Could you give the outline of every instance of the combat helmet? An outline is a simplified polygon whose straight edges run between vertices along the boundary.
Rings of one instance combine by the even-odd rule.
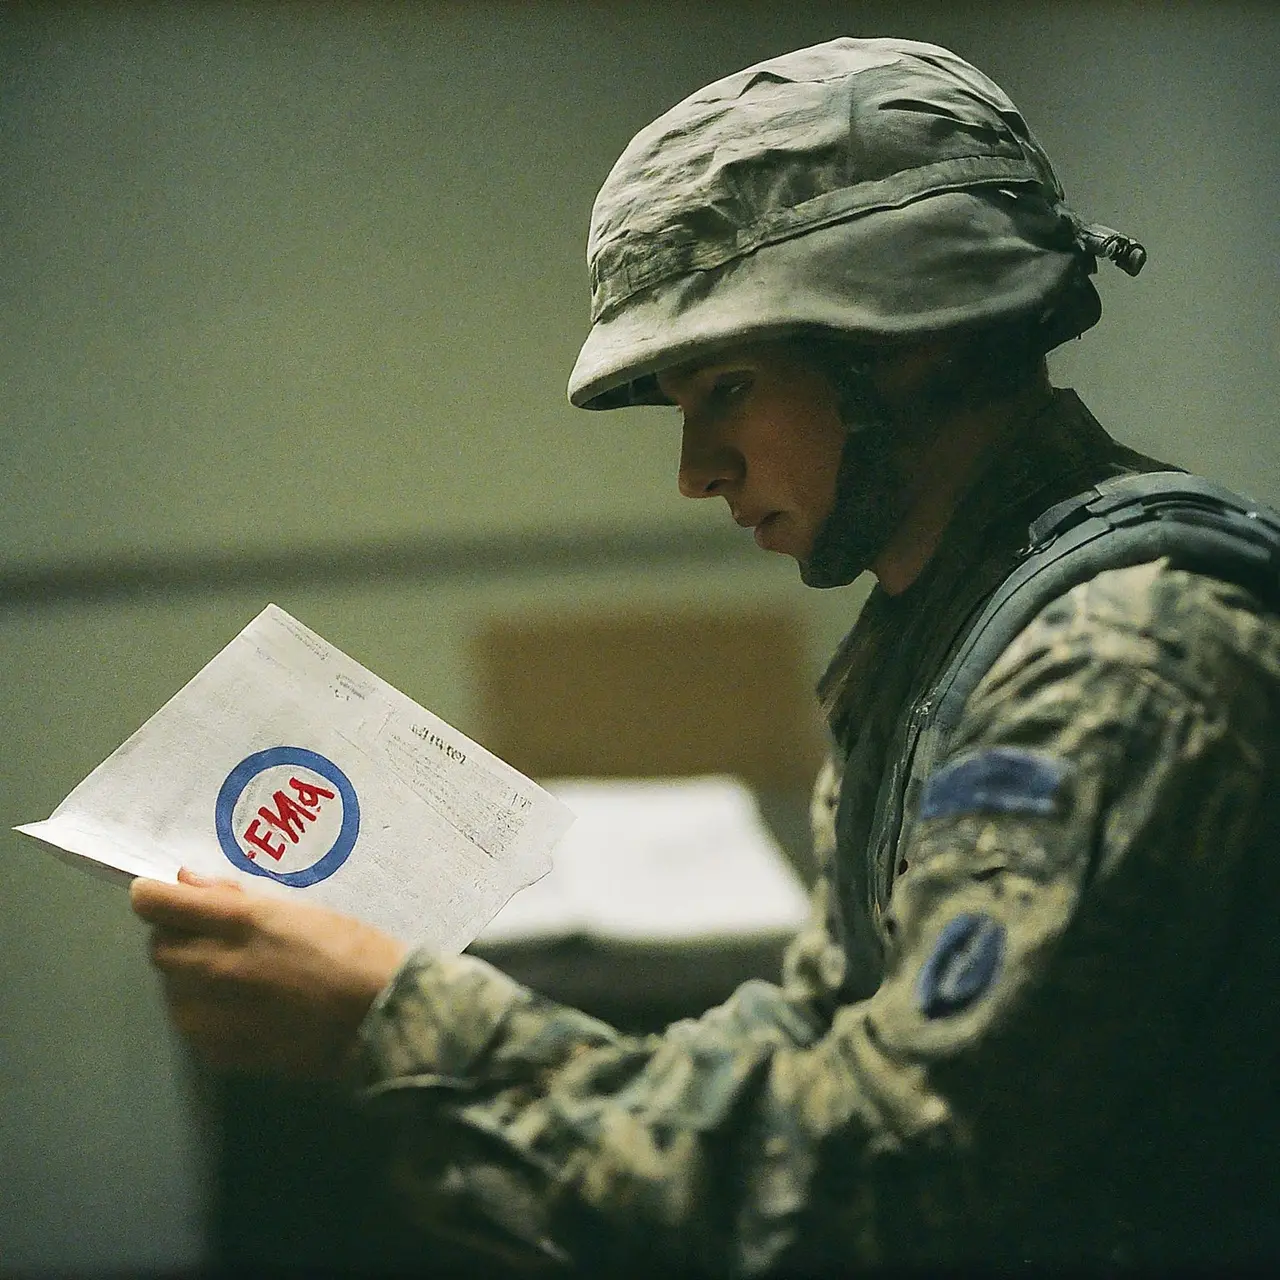
[[[588,239],[592,326],[570,377],[569,399],[592,410],[665,402],[654,374],[734,345],[814,329],[865,340],[894,341],[1017,323],[1042,353],[1096,324],[1102,307],[1090,278],[1101,255],[1135,275],[1146,259],[1143,247],[1108,228],[1086,224],[1068,206],[1050,162],[1013,103],[990,79],[946,48],[906,40],[841,38],[761,62],[698,90],[637,134],[616,163],[595,200]]]

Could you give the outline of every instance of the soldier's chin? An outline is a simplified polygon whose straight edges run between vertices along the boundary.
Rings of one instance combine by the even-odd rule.
[[[826,589],[850,584],[870,565],[847,557],[841,557],[837,560],[829,558],[811,556],[806,559],[798,560],[800,577],[803,584],[812,588]]]
[[[833,506],[817,529],[810,552],[800,565],[801,580],[810,587],[825,588],[847,585],[871,567],[890,540],[906,510],[906,489],[892,456],[892,438],[888,432],[870,432],[850,435],[842,453]]]
[[[845,524],[835,529],[820,529],[808,556],[798,560],[801,580],[805,585],[821,589],[847,585],[869,569],[888,540],[892,525],[888,518],[880,520]]]

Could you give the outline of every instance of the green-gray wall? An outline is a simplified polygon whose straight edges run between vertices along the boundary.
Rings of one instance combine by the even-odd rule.
[[[584,234],[593,191],[632,132],[683,94],[754,59],[837,34],[896,34],[948,44],[994,75],[1025,110],[1080,212],[1143,239],[1152,259],[1136,282],[1103,266],[1104,323],[1053,363],[1118,436],[1275,502],[1280,501],[1275,320],[1279,9],[1268,4],[881,4],[7,5],[0,12],[0,577],[10,593],[0,599],[0,828],[46,815],[59,799],[271,598],[466,731],[484,736],[466,645],[479,620],[506,611],[768,601],[793,609],[808,628],[813,669],[856,611],[860,592],[806,593],[787,565],[745,552],[675,561],[652,541],[705,543],[724,522],[719,504],[683,504],[674,492],[675,420],[665,410],[595,417],[568,409],[562,388],[585,327]],[[0,836],[0,1270],[77,1270],[177,1266],[202,1257],[202,1141],[190,1074],[164,1023],[142,941],[119,891],[59,864],[22,836]],[[556,568],[458,571],[459,547],[580,533]],[[385,572],[326,582],[326,557],[363,548]],[[629,560],[593,568],[590,540],[602,530],[636,546]]]

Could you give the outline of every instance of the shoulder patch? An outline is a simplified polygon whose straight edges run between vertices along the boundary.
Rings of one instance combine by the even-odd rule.
[[[1046,755],[1014,748],[998,747],[971,754],[954,761],[931,775],[922,790],[918,816],[922,820],[981,812],[1033,814],[1047,816],[1056,812],[1058,795],[1070,768],[1068,762]]]
[[[984,914],[962,913],[952,918],[942,930],[932,951],[920,970],[916,987],[917,1005],[924,1016],[931,1019],[943,1017],[962,1011],[986,992],[998,976],[1004,957],[1005,929],[1001,923]]]

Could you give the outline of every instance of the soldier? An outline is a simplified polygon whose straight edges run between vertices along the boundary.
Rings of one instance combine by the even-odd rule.
[[[598,194],[589,239],[593,324],[570,381],[570,400],[585,408],[674,403],[684,418],[679,484],[688,497],[722,497],[763,548],[795,557],[806,584],[828,588],[873,570],[878,584],[819,686],[834,745],[812,805],[821,870],[810,924],[788,951],[781,985],[750,981],[705,1016],[636,1038],[535,995],[479,960],[412,953],[353,920],[205,882],[134,884],[176,1023],[215,1065],[346,1079],[385,1126],[388,1167],[415,1223],[492,1259],[604,1275],[672,1269],[731,1275],[847,1274],[877,1263],[1206,1262],[1274,1257],[1280,1232],[1269,1170],[1277,1136],[1276,741],[1280,718],[1280,639],[1269,516],[1188,478],[1170,501],[1168,468],[1114,443],[1072,393],[1049,386],[1044,353],[1095,324],[1101,307],[1090,277],[1100,256],[1137,272],[1141,247],[1072,213],[1046,157],[1002,90],[946,49],[904,41],[841,39],[764,62],[696,92],[634,138]],[[1247,572],[1237,549],[1262,547]]]

